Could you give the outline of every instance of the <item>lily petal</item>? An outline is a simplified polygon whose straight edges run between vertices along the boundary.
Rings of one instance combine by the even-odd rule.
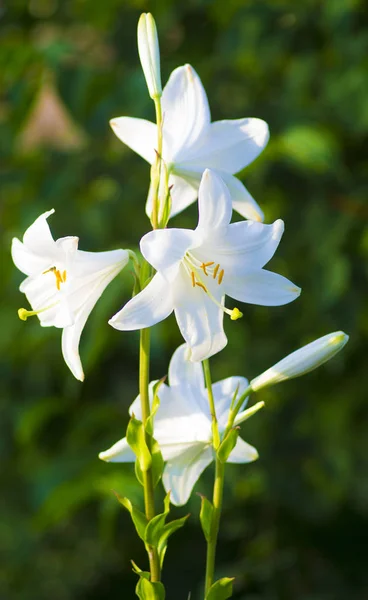
[[[190,349],[187,344],[183,344],[177,348],[172,357],[169,366],[168,378],[170,386],[189,385],[194,387],[198,391],[205,390],[204,377],[201,363],[190,361]]]
[[[119,117],[111,120],[110,125],[117,137],[125,144],[147,161],[148,163],[153,164],[156,157],[155,152],[155,148],[157,148],[157,126],[153,123],[143,119],[127,117]]]
[[[233,120],[224,120],[211,123],[205,134],[199,143],[193,148],[191,156],[187,155],[185,162],[188,169],[190,166],[222,170],[230,174],[235,174],[251,163],[260,154],[267,144],[269,137],[269,130],[266,122],[257,118],[244,118]]]
[[[292,302],[300,295],[301,289],[284,277],[278,274],[262,269],[244,274],[240,276],[229,276],[224,279],[224,286],[226,294],[235,299],[243,302],[265,306],[274,306],[283,305]]]
[[[180,262],[184,257],[188,249],[195,244],[196,234],[193,230],[171,228],[169,229],[157,229],[150,232],[143,237],[140,243],[140,248],[143,255],[150,264],[165,277],[168,281],[172,281],[176,276],[180,266]]]
[[[246,378],[238,376],[233,376],[220,381],[213,384],[212,388],[214,397],[216,413],[220,431],[222,431],[226,428],[231,403],[236,390],[238,400],[247,388],[249,384]],[[242,408],[246,405],[248,399],[245,399]]]
[[[47,220],[55,211],[52,209],[40,215],[26,231],[23,237],[23,243],[33,252],[41,255],[48,254],[53,251],[54,245],[55,243],[50,230]]]
[[[236,444],[234,448],[230,454],[227,462],[234,463],[246,463],[251,462],[257,460],[259,456],[257,450],[252,446],[239,437]]]
[[[74,321],[73,325],[64,328],[62,335],[62,351],[64,359],[67,365],[78,380],[83,381],[84,375],[79,354],[79,343],[82,331],[90,313],[98,300],[107,286],[115,277],[125,265],[128,260],[128,253],[122,249],[110,252],[106,252],[104,257],[96,256],[96,260],[101,262],[109,260],[109,266],[95,274],[94,279],[94,286],[81,288],[77,292],[79,299],[74,298],[70,299],[72,304],[80,303],[80,308],[75,313]],[[95,253],[84,253],[84,262],[87,263],[93,260],[89,255],[86,261],[86,255]],[[110,264],[114,256],[123,259],[115,263]]]
[[[125,437],[114,444],[112,447],[105,451],[99,453],[99,458],[107,462],[115,462],[119,463],[130,462],[135,462],[136,458],[134,453],[128,444]]]
[[[166,492],[171,491],[170,500],[174,505],[179,506],[185,504],[188,500],[195,484],[204,470],[213,461],[213,452],[212,447],[206,446],[202,444],[192,444],[194,445],[179,457],[167,463],[163,473],[163,482]]]
[[[41,273],[49,267],[50,263],[50,259],[44,255],[38,255],[31,251],[17,238],[13,238],[12,242],[11,253],[13,262],[20,271],[29,276]]]
[[[178,214],[194,202],[198,196],[199,179],[197,182],[189,178],[187,180],[175,174],[171,174],[169,178],[169,183],[172,205],[171,216]]]
[[[206,169],[203,174],[199,188],[198,196],[199,212],[199,217],[198,228],[210,231],[226,226],[230,223],[232,212],[232,200],[228,189],[221,177],[213,171]]]
[[[117,313],[109,320],[109,324],[116,329],[124,331],[140,329],[150,327],[163,320],[170,315],[174,308],[171,290],[166,280],[157,272],[151,281],[140,293],[135,296]]]
[[[192,145],[196,142],[210,122],[210,113],[206,94],[200,79],[194,69],[189,65],[185,65],[173,70],[162,94],[162,111],[164,116],[163,133],[165,139],[170,141],[165,158],[166,162],[180,162]]]
[[[219,263],[225,271],[225,276],[246,274],[250,270],[264,267],[273,256],[278,246],[284,230],[284,224],[282,220],[278,220],[270,225],[248,220],[233,223],[224,230],[223,234],[217,234],[215,238],[210,238],[202,247],[200,252],[196,251],[196,255],[201,259],[205,261],[206,256]]]
[[[191,361],[201,361],[215,354],[224,348],[227,343],[227,339],[223,329],[223,319],[224,313],[201,288],[191,286],[189,275],[184,271],[184,267],[181,265],[179,275],[175,281],[173,289],[175,314],[179,328],[185,340],[191,348]],[[221,302],[222,298],[220,296],[217,301]],[[218,295],[218,290],[212,292]]]
[[[264,221],[264,214],[258,204],[254,199],[240,180],[232,175],[229,174],[224,171],[217,171],[219,175],[223,178],[230,192],[232,199],[232,203],[233,209],[246,219],[250,219],[256,221]]]

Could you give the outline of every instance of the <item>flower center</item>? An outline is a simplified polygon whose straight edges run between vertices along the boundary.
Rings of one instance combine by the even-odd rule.
[[[231,320],[236,320],[244,316],[236,306],[233,310],[228,309],[219,302],[210,291],[208,283],[211,279],[217,281],[217,285],[221,285],[225,274],[225,271],[220,264],[213,261],[204,262],[199,260],[191,253],[187,252],[183,260],[183,263],[190,277],[193,288],[198,287],[202,289],[221,310],[230,316]]]
[[[45,274],[49,272],[53,272],[55,276],[56,280],[56,287],[59,292],[60,290],[60,286],[61,284],[66,282],[67,277],[67,273],[64,269],[62,273],[54,266],[41,273]]]

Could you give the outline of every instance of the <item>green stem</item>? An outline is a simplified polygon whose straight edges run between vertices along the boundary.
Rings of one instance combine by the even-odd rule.
[[[209,539],[207,543],[206,571],[205,580],[205,597],[206,597],[213,583],[215,568],[216,550],[221,514],[224,483],[225,465],[216,458],[216,466],[215,479],[213,493],[213,512]],[[216,451],[220,443],[220,437],[214,399],[212,387],[212,382],[209,363],[208,359],[203,362],[203,367],[212,421],[213,448]]]
[[[216,459],[216,470],[213,494],[213,511],[210,535],[209,541],[207,543],[206,571],[205,580],[205,599],[214,581],[216,551],[217,541],[221,516],[225,469],[225,464]]]
[[[212,419],[212,424],[213,446],[216,451],[220,443],[220,438],[217,420],[214,399],[212,387],[212,382],[210,370],[209,360],[207,359],[202,362],[208,396],[210,411]]]
[[[153,229],[158,229],[159,194],[161,171],[162,147],[163,147],[162,126],[162,113],[161,98],[159,97],[154,99],[156,115],[157,131],[157,155],[154,182],[152,182],[154,186],[152,204],[152,225]]]
[[[139,388],[141,403],[142,421],[145,426],[147,420],[150,415],[149,387],[149,368],[150,346],[150,331],[148,328],[140,331],[139,373]],[[152,470],[150,469],[143,474],[144,501],[146,518],[150,520],[155,516],[154,495],[154,488],[153,483]],[[148,545],[146,546],[150,565],[151,582],[160,581],[160,564],[157,549]],[[150,440],[147,435],[146,443],[150,449]]]

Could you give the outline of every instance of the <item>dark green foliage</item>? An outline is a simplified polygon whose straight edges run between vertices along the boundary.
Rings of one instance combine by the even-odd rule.
[[[344,351],[315,373],[259,393],[267,408],[242,426],[241,436],[257,447],[261,459],[249,465],[228,465],[216,577],[234,576],[234,599],[256,600],[361,600],[368,595],[366,535],[368,518],[366,356],[368,330],[367,289],[368,240],[367,219],[368,57],[367,10],[364,0],[190,0],[186,2],[129,0],[12,0],[1,7],[0,84],[1,265],[0,362],[1,452],[0,597],[6,600],[103,600],[107,598],[133,598],[138,577],[131,571],[130,558],[147,570],[145,550],[126,511],[121,510],[111,488],[142,509],[142,494],[132,465],[104,464],[96,456],[124,435],[129,418],[127,409],[138,393],[138,333],[119,333],[106,323],[130,296],[134,280],[128,269],[111,284],[94,310],[82,336],[81,353],[86,383],[76,382],[61,358],[59,330],[41,328],[35,318],[21,323],[16,310],[27,303],[17,288],[23,277],[10,262],[9,245],[42,211],[57,209],[50,222],[55,237],[79,234],[81,249],[98,251],[120,247],[136,249],[149,224],[144,212],[150,167],[115,138],[107,123],[112,116],[127,115],[153,119],[154,111],[140,67],[136,46],[136,26],[141,10],[154,10],[161,41],[163,82],[174,67],[189,62],[198,71],[209,95],[213,119],[258,116],[269,122],[272,138],[266,151],[241,176],[266,213],[266,222],[282,217],[287,225],[284,238],[270,267],[303,287],[301,298],[289,306],[272,308],[244,306],[244,319],[225,323],[230,345],[211,362],[214,381],[236,374],[252,378],[300,346],[332,330],[343,329],[352,336]],[[186,507],[170,511],[172,520],[191,512],[193,517],[170,540],[163,573],[168,600],[201,599],[205,548],[198,517],[199,499],[195,494]],[[53,85],[70,117],[61,132],[51,131],[45,149],[36,144],[41,129],[29,132],[29,119],[41,85]],[[181,338],[173,317],[153,329],[151,379],[161,378]],[[194,227],[197,219],[196,205],[172,220],[172,226]],[[195,489],[211,498],[212,472],[209,468]]]

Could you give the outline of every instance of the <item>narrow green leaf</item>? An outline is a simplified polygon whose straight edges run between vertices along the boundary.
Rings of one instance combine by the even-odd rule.
[[[137,574],[139,577],[144,578],[149,580],[150,578],[150,573],[146,571],[141,570],[132,559],[131,561],[133,568],[133,572]]]
[[[232,428],[229,432],[225,438],[221,443],[217,451],[217,457],[222,463],[226,463],[229,456],[236,445],[239,433],[239,428]]]
[[[165,600],[165,590],[163,584],[160,582],[152,582],[144,578],[140,578],[136,587],[136,592],[138,596],[141,600]]]
[[[234,578],[226,578],[226,577],[219,580],[212,585],[206,597],[206,600],[226,600],[232,596],[233,588],[233,584]]]
[[[155,488],[161,479],[164,468],[164,462],[160,448],[158,442],[152,437],[151,446],[152,466],[152,470],[153,484]]]
[[[148,523],[146,527],[145,534],[145,542],[149,545],[157,547],[165,525],[166,518],[169,512],[170,508],[170,491],[166,496],[164,500],[164,512],[153,517]]]
[[[146,431],[150,436],[153,436],[154,428],[154,419],[158,409],[160,405],[160,401],[158,393],[160,388],[162,384],[165,381],[166,377],[165,375],[164,377],[155,383],[153,387],[153,397],[150,416],[148,418],[145,425]]]
[[[148,448],[145,437],[145,431],[142,422],[137,420],[133,415],[129,422],[127,429],[126,435],[128,444],[136,455],[139,464],[142,471],[146,471],[151,468],[152,460],[151,455]]]
[[[119,502],[130,514],[133,522],[135,526],[137,532],[140,538],[144,541],[145,532],[148,522],[146,517],[143,513],[133,506],[131,502],[128,498],[120,496],[115,490],[114,493],[117,498]]]
[[[162,567],[169,537],[176,531],[185,525],[186,522],[190,515],[189,514],[181,518],[173,521],[164,525],[158,544],[158,550],[160,561],[161,569]]]
[[[213,513],[213,505],[205,496],[201,495],[201,499],[200,520],[201,524],[204,535],[207,542],[211,541],[210,540],[211,534],[211,529]]]

